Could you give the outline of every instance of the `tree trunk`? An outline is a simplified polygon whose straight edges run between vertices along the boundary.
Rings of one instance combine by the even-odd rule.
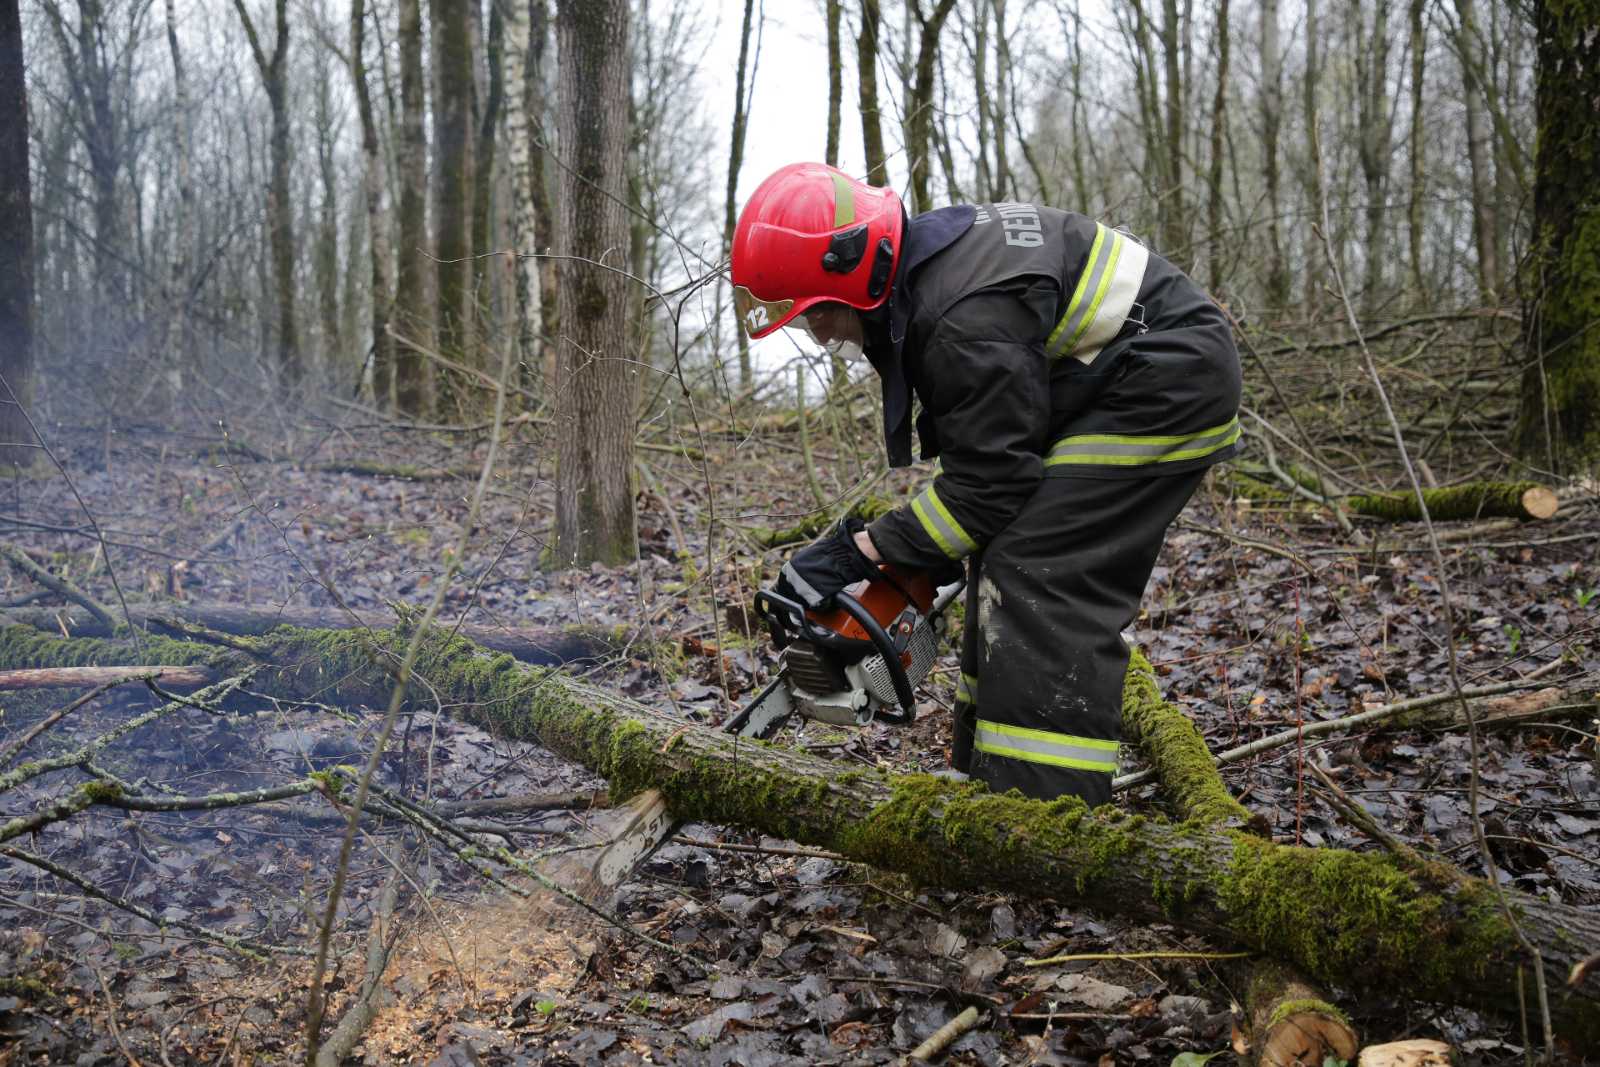
[[[629,239],[625,205],[629,100],[628,7],[626,0],[557,0],[560,81],[559,136],[567,164],[562,168],[560,246],[564,255],[559,268],[563,314],[560,384],[555,403],[557,450],[556,523],[549,561],[557,567],[624,562],[637,558],[637,535],[632,482],[637,372],[627,359],[629,294],[625,253]]]
[[[613,799],[658,788],[674,818],[731,825],[839,852],[851,860],[906,874],[925,884],[963,890],[986,888],[1077,903],[1142,921],[1165,922],[1284,961],[1313,979],[1387,995],[1513,1011],[1520,967],[1530,966],[1489,885],[1438,863],[1410,870],[1386,854],[1278,845],[1246,833],[1128,815],[1109,805],[1090,812],[1070,800],[1040,802],[922,775],[887,776],[781,747],[757,745],[548,671],[477,651],[467,642],[436,633],[421,642],[414,673],[428,680],[426,703],[441,702],[509,740],[533,740],[607,778]],[[261,639],[256,653],[272,665],[252,686],[327,702],[384,706],[391,696],[390,657],[375,655],[375,645],[403,647],[406,637],[391,632],[338,634],[281,629]],[[1600,914],[1504,888],[1526,937],[1542,954],[1556,1027],[1579,1044],[1600,1038],[1600,1004],[1593,981],[1574,989],[1565,982],[1571,967],[1600,951]],[[54,639],[25,627],[0,630],[0,668],[137,662],[131,642]],[[176,664],[201,662],[229,674],[240,656],[150,637],[143,658]]]
[[[1475,23],[1474,0],[1455,0],[1460,22],[1455,41],[1463,78],[1463,102],[1465,107],[1467,152],[1470,166],[1474,233],[1478,258],[1478,275],[1481,301],[1491,305],[1498,301],[1501,288],[1500,256],[1496,237],[1499,227],[1488,129],[1484,112],[1484,88],[1477,77],[1483,62],[1470,27]]]
[[[1423,228],[1427,187],[1423,111],[1425,103],[1424,90],[1427,40],[1424,16],[1428,0],[1411,0],[1409,8],[1410,86],[1411,124],[1408,140],[1408,153],[1410,180],[1408,208],[1408,250],[1413,298],[1416,306],[1423,307],[1429,306],[1423,263]]]
[[[742,166],[748,118],[746,84],[754,7],[754,0],[745,0],[736,77],[734,106],[726,180],[723,246],[723,257],[727,258],[735,236],[738,209],[737,190],[739,173]],[[735,331],[741,393],[749,393],[754,383],[748,334],[741,328]]]
[[[933,206],[929,190],[929,182],[935,63],[942,28],[954,6],[954,0],[940,0],[930,17],[923,17],[920,3],[914,2],[911,8],[920,25],[916,57],[913,92],[907,102],[907,151],[911,180],[911,214],[918,214],[930,210]],[[997,138],[1003,138],[1003,126],[999,126]]]
[[[428,298],[427,268],[429,248],[427,209],[427,148],[424,124],[426,112],[422,61],[423,41],[421,0],[399,0],[398,33],[401,91],[399,230],[393,322],[401,337],[427,349],[434,346],[431,311]],[[402,342],[396,346],[395,365],[396,410],[401,414],[424,420],[434,412],[433,376],[430,365],[418,349]]]
[[[1282,203],[1278,153],[1283,104],[1283,65],[1279,18],[1279,0],[1262,0],[1260,17],[1260,41],[1262,68],[1262,83],[1259,102],[1262,131],[1263,172],[1266,185],[1266,205],[1269,237],[1267,283],[1268,307],[1281,314],[1290,300],[1290,277],[1284,249],[1282,231]]]
[[[1368,41],[1362,41],[1365,4],[1349,7],[1356,73],[1357,110],[1359,123],[1358,154],[1366,190],[1365,276],[1362,306],[1369,317],[1385,302],[1385,264],[1388,258],[1387,228],[1385,224],[1385,205],[1392,148],[1391,118],[1387,91],[1389,46],[1388,18],[1389,0],[1373,0],[1373,30]]]
[[[27,100],[22,36],[18,0],[0,0],[0,375],[4,380],[0,401],[0,461],[22,467],[31,465],[36,454],[34,437],[23,414],[32,403],[33,365],[33,307],[35,278]]]
[[[1298,974],[1278,964],[1266,962],[1255,965],[1246,990],[1244,1007],[1250,1030],[1250,1051],[1258,1067],[1296,1067],[1303,1064],[1322,1064],[1331,1059],[1347,1063],[1355,1057],[1359,1043],[1347,1017],[1327,1001],[1320,991],[1309,986]]]
[[[1216,34],[1218,54],[1217,86],[1212,108],[1209,156],[1207,222],[1209,281],[1211,293],[1219,299],[1227,276],[1228,265],[1223,256],[1223,249],[1230,244],[1223,232],[1223,181],[1224,141],[1227,124],[1226,104],[1229,86],[1230,44],[1229,17],[1229,0],[1218,0]]]
[[[1305,26],[1306,40],[1305,68],[1302,79],[1302,116],[1305,129],[1306,158],[1305,187],[1311,218],[1319,227],[1326,198],[1323,169],[1325,164],[1321,144],[1319,95],[1321,72],[1319,54],[1321,28],[1317,0],[1306,0]],[[1322,286],[1320,265],[1325,258],[1320,239],[1311,224],[1302,228],[1305,250],[1301,293],[1307,317],[1312,317]],[[1334,233],[1323,235],[1342,267],[1342,255]]]
[[[352,0],[350,23],[350,64],[361,130],[364,167],[363,184],[367,217],[370,268],[373,389],[379,409],[388,410],[394,403],[394,344],[389,329],[392,296],[389,277],[390,251],[386,216],[383,211],[384,168],[368,85],[364,51],[365,23],[365,0]]]
[[[1539,132],[1535,167],[1532,266],[1523,287],[1529,304],[1525,315],[1529,360],[1523,376],[1517,438],[1522,456],[1570,473],[1600,470],[1600,320],[1600,35],[1593,29],[1600,21],[1600,0],[1573,0],[1564,4],[1545,0],[1536,6],[1535,22],[1538,45],[1536,105]]]
[[[842,0],[825,0],[826,8],[829,97],[825,154],[824,161],[830,166],[838,167],[842,104],[842,45],[841,36]]]
[[[1183,36],[1180,31],[1177,0],[1163,0],[1163,15],[1161,39],[1164,62],[1165,122],[1164,153],[1166,188],[1163,192],[1161,216],[1164,222],[1162,237],[1163,252],[1170,257],[1178,257],[1188,246],[1188,218],[1183,195],[1184,176],[1183,165],[1183,86],[1180,76],[1182,66]]]
[[[524,385],[536,385],[537,371],[542,365],[542,345],[535,323],[541,303],[539,260],[524,257],[540,253],[542,234],[533,207],[533,139],[538,136],[536,118],[532,111],[532,102],[543,97],[533,83],[538,68],[531,61],[533,14],[529,0],[508,0],[506,7],[504,74],[508,89],[505,99],[508,164],[511,193],[510,214],[511,244],[518,257],[515,264],[511,309],[516,333],[518,362],[524,371]]]
[[[170,271],[171,305],[165,370],[174,395],[182,391],[182,368],[190,353],[189,312],[192,259],[196,252],[196,217],[193,178],[192,114],[187,76],[177,35],[175,0],[165,0],[167,40],[174,76],[174,122],[176,126],[177,214]]]
[[[859,90],[859,109],[861,118],[867,183],[878,186],[888,185],[886,154],[884,146],[877,85],[877,63],[881,21],[880,0],[861,0],[862,26],[857,41],[857,55]]]
[[[472,233],[474,180],[474,147],[473,102],[475,94],[471,24],[473,7],[453,0],[429,0],[431,24],[435,42],[434,103],[433,107],[438,205],[436,224],[436,321],[438,350],[449,359],[475,368],[479,363],[472,337],[474,319],[472,297],[473,261]]]
[[[312,265],[319,317],[322,366],[336,381],[340,377],[336,370],[346,355],[340,327],[339,296],[339,244],[338,171],[334,156],[338,133],[332,104],[333,76],[326,53],[317,57],[316,112],[316,146],[321,198]]]
[[[474,254],[469,295],[475,327],[475,351],[488,351],[493,343],[489,334],[490,324],[497,321],[498,296],[507,273],[502,264],[488,254],[496,248],[495,207],[495,160],[498,144],[497,134],[505,96],[505,24],[501,4],[490,1],[486,42],[484,48],[488,78],[482,111],[478,118],[474,159],[471,238]]]
[[[280,377],[289,384],[300,382],[304,370],[300,349],[297,324],[297,285],[295,271],[295,244],[290,179],[290,129],[285,71],[289,42],[288,0],[275,0],[275,44],[270,57],[263,50],[256,28],[241,0],[234,0],[234,7],[242,23],[269,102],[272,119],[270,146],[270,174],[267,201],[267,217],[270,236],[270,257],[275,288],[276,326],[275,366]]]

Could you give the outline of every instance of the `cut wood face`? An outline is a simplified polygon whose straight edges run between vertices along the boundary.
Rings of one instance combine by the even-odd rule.
[[[1452,1062],[1452,1047],[1443,1042],[1425,1039],[1414,1039],[1363,1048],[1358,1061],[1358,1067],[1448,1067]]]

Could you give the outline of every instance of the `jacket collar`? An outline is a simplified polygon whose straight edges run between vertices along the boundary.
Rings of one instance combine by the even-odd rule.
[[[903,350],[913,303],[912,294],[918,269],[929,260],[959,239],[973,224],[976,212],[972,205],[955,205],[918,215],[907,223],[901,259],[880,326],[874,339],[870,335],[866,355],[880,377],[883,405],[886,448],[890,467],[904,467],[912,462],[910,443],[912,423],[910,408],[911,389],[906,372]]]

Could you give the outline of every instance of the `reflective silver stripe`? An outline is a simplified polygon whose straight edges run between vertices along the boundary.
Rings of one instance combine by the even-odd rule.
[[[997,723],[978,719],[976,723],[974,746],[978,751],[1023,761],[1110,774],[1114,774],[1117,768],[1118,742],[1070,735]]]
[[[969,704],[977,704],[978,680],[976,676],[964,672],[959,675],[956,688],[955,700]]]
[[[1188,435],[1149,436],[1108,434],[1073,435],[1062,439],[1052,446],[1044,461],[1046,467],[1062,465],[1097,465],[1130,466],[1182,461],[1204,457],[1235,443],[1242,434],[1242,427],[1235,416],[1224,424]]]
[[[911,508],[926,532],[944,554],[951,559],[960,559],[977,550],[977,544],[958,523],[938,496],[933,487],[929,486],[912,501]]]
[[[800,576],[791,563],[785,563],[780,573],[787,579],[790,584],[805,600],[808,607],[817,607],[824,599],[814,587]]]
[[[1148,261],[1148,249],[1131,237],[1098,223],[1088,261],[1063,315],[1048,338],[1047,348],[1051,359],[1069,355],[1087,364],[1120,332],[1136,301]]]

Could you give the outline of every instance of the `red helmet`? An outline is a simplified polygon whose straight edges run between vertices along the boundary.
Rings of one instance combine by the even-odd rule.
[[[885,299],[899,258],[904,217],[900,199],[892,189],[868,186],[823,163],[797,163],[783,167],[764,180],[748,200],[738,221],[731,252],[735,307],[741,323],[752,338],[765,337],[818,303],[837,302],[862,310],[878,307]]]

